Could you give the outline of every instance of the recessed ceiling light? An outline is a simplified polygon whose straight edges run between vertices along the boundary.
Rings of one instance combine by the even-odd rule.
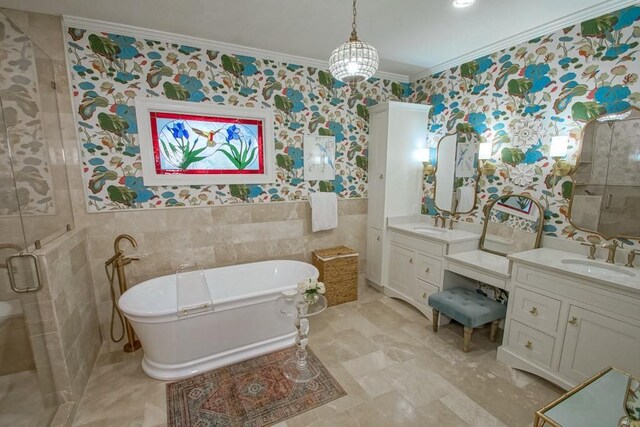
[[[463,8],[471,6],[474,2],[475,4],[475,0],[453,0],[452,5],[457,8]]]

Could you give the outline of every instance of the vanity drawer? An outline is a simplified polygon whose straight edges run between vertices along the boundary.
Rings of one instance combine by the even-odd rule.
[[[419,239],[395,232],[389,232],[389,238],[391,242],[403,246],[437,257],[442,257],[444,253],[444,249],[443,244],[432,242],[425,239]]]
[[[428,299],[430,295],[439,292],[440,288],[429,283],[424,282],[418,279],[416,282],[415,293],[414,298],[417,303],[424,308],[431,308],[428,304]]]
[[[416,277],[419,279],[434,285],[439,286],[441,281],[442,262],[441,260],[419,253],[417,254]]]
[[[551,365],[555,339],[551,336],[522,324],[512,319],[510,325],[510,331],[508,339],[508,347],[518,353],[529,359],[536,361],[541,364],[550,367]]]
[[[530,326],[553,333],[557,331],[561,306],[561,301],[557,299],[544,295],[516,286],[514,294],[511,304],[513,317],[518,319]]]

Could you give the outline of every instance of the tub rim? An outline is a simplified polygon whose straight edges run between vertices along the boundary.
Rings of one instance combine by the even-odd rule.
[[[217,312],[232,309],[241,306],[250,305],[273,299],[273,296],[279,294],[285,290],[291,289],[296,287],[297,283],[261,291],[212,300],[213,305],[211,310],[195,313],[191,315],[178,317],[178,306],[173,307],[162,310],[156,310],[151,313],[147,310],[133,309],[124,309],[121,303],[125,294],[139,286],[156,279],[167,277],[175,276],[175,273],[149,279],[132,287],[118,298],[118,307],[122,312],[126,316],[131,320],[143,323],[158,323],[178,320]],[[267,260],[209,268],[203,271],[229,268],[254,264],[271,263],[281,261],[288,263],[293,263],[297,265],[302,264],[310,268],[314,274],[310,277],[317,280],[319,276],[319,271],[314,265],[302,261],[292,260]]]

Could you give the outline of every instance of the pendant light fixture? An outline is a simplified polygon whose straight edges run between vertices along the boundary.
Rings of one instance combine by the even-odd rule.
[[[329,60],[329,68],[331,73],[336,79],[349,84],[354,84],[366,80],[375,74],[378,67],[379,57],[376,49],[370,44],[362,41],[358,39],[356,28],[356,0],[353,0],[353,12],[352,31],[349,40],[336,48],[332,53]]]

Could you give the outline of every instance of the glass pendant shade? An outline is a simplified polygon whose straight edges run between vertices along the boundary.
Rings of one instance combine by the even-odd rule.
[[[356,0],[353,0],[353,8],[352,31],[349,40],[336,48],[332,53],[329,59],[329,68],[333,77],[340,81],[350,84],[354,84],[366,80],[375,74],[378,68],[379,58],[377,51],[371,44],[359,40],[357,34],[356,21],[357,15],[356,4]]]
[[[344,43],[336,48],[331,55],[329,61],[329,68],[332,75],[337,79],[346,83],[356,83],[367,79],[374,75],[377,70],[379,61],[377,50],[370,44],[356,39]]]

